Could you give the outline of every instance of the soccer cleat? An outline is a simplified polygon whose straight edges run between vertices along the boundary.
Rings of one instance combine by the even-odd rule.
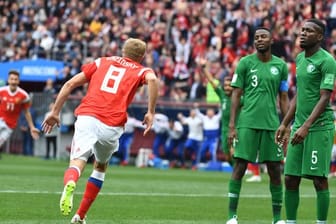
[[[261,176],[254,175],[252,176],[245,181],[247,182],[261,182]]]
[[[77,184],[73,181],[69,181],[65,186],[60,200],[60,210],[63,215],[69,215],[72,209],[73,205],[73,195],[76,185]]]
[[[238,224],[238,221],[237,216],[232,217],[234,218],[229,219],[226,223],[227,224]]]
[[[85,218],[81,219],[79,215],[77,214],[75,214],[71,220],[71,224],[86,224]]]
[[[276,222],[272,222],[272,224],[285,224],[287,223],[283,220],[280,220]]]

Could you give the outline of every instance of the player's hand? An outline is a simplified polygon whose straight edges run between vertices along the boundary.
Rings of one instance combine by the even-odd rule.
[[[275,137],[275,143],[279,145],[281,147],[287,142],[288,142],[290,134],[290,129],[288,128],[284,125],[280,125],[278,129],[276,130]]]
[[[146,127],[143,133],[143,136],[148,135],[146,134],[150,131],[153,124],[154,116],[154,114],[152,113],[147,112],[145,115],[142,123],[144,124],[142,125],[146,125]]]
[[[31,132],[31,135],[34,140],[38,140],[39,138],[40,130],[34,127],[35,128],[31,129],[30,134]]]
[[[50,133],[54,126],[57,125],[58,128],[60,125],[60,120],[59,115],[56,115],[51,113],[51,114],[46,117],[42,124],[42,131],[45,133]]]
[[[198,60],[198,65],[202,67],[203,68],[205,68],[207,66],[207,62],[206,58],[202,57],[199,57]]]
[[[291,144],[294,145],[302,143],[304,139],[307,135],[309,130],[310,129],[304,126],[301,126],[294,134],[291,140]]]
[[[236,134],[236,130],[233,126],[233,128],[229,128],[228,140],[228,144],[231,146],[235,147],[235,143],[238,142],[237,133]]]

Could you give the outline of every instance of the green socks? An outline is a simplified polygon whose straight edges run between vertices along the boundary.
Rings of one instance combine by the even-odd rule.
[[[228,195],[229,199],[229,220],[237,215],[237,210],[239,198],[239,196],[241,188],[241,181],[231,179],[229,182],[229,191]]]
[[[287,220],[296,220],[297,216],[297,211],[299,204],[299,199],[300,201],[299,194],[299,190],[290,190],[286,189],[285,192],[285,204]]]
[[[317,205],[317,220],[322,221],[323,221],[327,220],[328,212],[330,201],[330,194],[329,190],[321,190],[323,191],[318,191],[316,192],[317,196],[316,207]]]
[[[271,193],[272,201],[273,223],[274,222],[275,223],[280,220],[281,220],[281,212],[283,197],[283,189],[282,185],[274,185],[270,184],[269,188]]]
[[[316,192],[317,196],[316,204],[317,212],[317,223],[323,223],[327,220],[328,212],[330,201],[330,194],[329,190],[321,190],[323,191],[318,191]],[[285,193],[285,204],[286,210],[287,220],[296,220],[297,218],[297,211],[299,204],[299,191],[297,190],[287,190],[286,188]]]

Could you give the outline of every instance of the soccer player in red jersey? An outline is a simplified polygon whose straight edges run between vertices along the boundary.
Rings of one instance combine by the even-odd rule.
[[[147,112],[144,116],[143,123],[145,125],[144,136],[148,133],[152,127],[158,93],[158,81],[156,76],[152,69],[144,67],[140,64],[145,55],[146,49],[146,43],[138,39],[130,38],[124,44],[122,51],[122,57],[117,56],[97,58],[95,61],[83,65],[80,72],[64,84],[59,93],[56,99],[55,104],[49,116],[45,118],[42,127],[43,131],[47,133],[51,131],[54,126],[60,124],[59,114],[63,105],[70,93],[73,89],[88,82],[88,91],[75,111],[77,119],[75,123],[75,130],[72,142],[69,167],[65,172],[64,177],[64,190],[60,202],[60,210],[63,215],[69,215],[72,209],[73,202],[72,201],[76,184],[90,156],[94,155],[95,159],[93,171],[87,182],[85,191],[81,203],[76,213],[72,218],[71,223],[85,223],[86,214],[99,192],[103,184],[108,163],[113,153],[118,150],[119,139],[123,132],[127,117],[127,108],[131,102],[138,88],[147,83],[148,95],[148,108]]]
[[[31,114],[29,110],[31,103],[31,99],[26,91],[19,87],[20,79],[19,73],[15,70],[11,70],[8,74],[8,85],[4,86],[0,88],[0,147],[9,139],[13,131],[17,125],[18,120],[21,112],[23,111],[26,119],[29,126],[31,134],[34,140],[39,138],[39,131],[34,125]]]

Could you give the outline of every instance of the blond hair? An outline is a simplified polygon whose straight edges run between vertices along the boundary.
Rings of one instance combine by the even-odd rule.
[[[143,59],[146,51],[146,43],[143,41],[139,39],[134,38],[130,38],[128,39],[127,39],[123,46],[122,51],[123,57],[126,57],[132,59],[132,60],[140,63]]]

